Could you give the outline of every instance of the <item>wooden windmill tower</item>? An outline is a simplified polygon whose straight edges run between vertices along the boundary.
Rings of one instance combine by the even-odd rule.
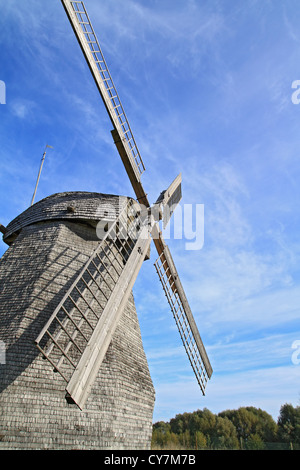
[[[3,408],[4,421],[0,425],[0,448],[109,448],[122,449],[146,448],[150,446],[154,391],[143,348],[132,293],[133,286],[143,262],[147,259],[152,239],[158,254],[155,267],[175,320],[187,354],[203,395],[212,369],[172,258],[159,226],[160,219],[166,227],[181,197],[181,175],[165,190],[151,207],[140,179],[145,167],[123,108],[83,2],[61,0],[86,59],[113,125],[112,136],[136,195],[136,199],[93,193],[62,193],[51,196],[32,206],[3,229],[5,241],[11,245],[1,261],[0,270],[1,301],[0,316],[0,337],[7,345],[7,364],[0,366],[0,404]]]

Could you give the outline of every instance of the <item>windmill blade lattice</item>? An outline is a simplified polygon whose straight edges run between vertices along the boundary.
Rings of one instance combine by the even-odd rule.
[[[171,255],[166,244],[164,250],[155,262],[155,267],[172,312],[182,340],[185,349],[201,390],[204,396],[207,382],[212,374],[212,368],[207,355],[187,300],[185,295]]]
[[[113,138],[139,202],[143,203],[146,207],[150,206],[146,195],[141,184],[140,177],[145,170],[144,164],[136,143],[123,107],[110,73],[94,30],[83,2],[79,1],[61,0],[69,19],[92,74],[114,128],[113,133]]]
[[[61,303],[57,308],[37,340],[37,345],[46,357],[68,382],[67,391],[79,407],[83,406],[97,370],[103,358],[123,306],[130,292],[150,244],[150,232],[159,256],[155,266],[172,311],[188,356],[200,387],[204,394],[206,384],[213,372],[176,269],[175,265],[158,224],[152,219],[138,223],[143,226],[144,234],[133,245],[131,239],[127,240],[127,249],[131,250],[124,266],[118,266],[120,259],[124,262],[121,245],[115,243],[113,253],[109,245],[104,247],[105,239],[101,244]],[[97,86],[113,125],[112,136],[130,180],[138,202],[149,210],[151,207],[141,181],[141,176],[145,168],[124,110],[85,7],[82,1],[61,0]],[[163,192],[157,201],[157,207],[160,203],[164,207],[163,222],[166,227],[175,208],[181,198],[181,175],[178,176],[167,190]],[[103,312],[100,317],[95,318],[93,304],[102,305]],[[67,361],[73,372],[72,378],[66,377],[63,364]],[[107,281],[106,276],[114,283],[114,287],[110,293],[106,292]],[[108,335],[107,324],[103,320],[107,314],[110,322]],[[46,335],[48,339],[47,348],[42,346]],[[58,355],[58,361],[53,360],[54,350]],[[106,254],[103,263],[99,252]],[[122,225],[121,219],[116,225]],[[59,343],[64,337],[64,344]],[[109,309],[115,313],[109,314]],[[119,305],[115,310],[114,305]]]
[[[81,408],[83,407],[95,378],[106,352],[117,324],[129,297],[135,280],[149,247],[151,241],[147,219],[143,222],[133,207],[134,201],[129,200],[124,208],[88,261],[48,321],[36,340],[36,345],[43,355],[68,383],[66,389],[70,397]]]

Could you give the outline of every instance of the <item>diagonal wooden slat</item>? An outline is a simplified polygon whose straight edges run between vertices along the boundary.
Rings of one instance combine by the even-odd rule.
[[[199,385],[204,396],[207,381],[211,376],[213,371],[188,302],[178,274],[175,265],[168,247],[163,240],[162,234],[157,233],[157,226],[153,231],[159,239],[159,244],[156,239],[159,255],[155,263],[155,267],[172,312],[182,340],[185,349],[189,359]]]
[[[133,202],[130,198],[121,213],[96,249],[43,328],[36,340],[36,345],[58,373],[69,383],[75,371],[76,373],[74,377],[78,377],[81,370],[89,366],[85,363],[87,355],[86,350],[96,343],[101,351],[102,359],[97,358],[97,367],[99,367],[103,358],[111,337],[106,335],[106,339],[100,347],[97,342],[103,332],[107,332],[108,321],[113,320],[109,331],[112,332],[117,324],[117,320],[127,302],[135,278],[148,250],[151,241],[147,219],[143,220],[137,215],[131,216]],[[79,406],[83,406],[83,401],[78,396],[77,379],[73,378],[67,392],[72,396],[74,389],[74,394]],[[117,306],[116,316],[112,318],[112,313]],[[94,339],[97,330],[97,341]],[[97,370],[94,363],[93,370]],[[87,394],[83,395],[86,400]]]
[[[139,201],[147,207],[150,206],[147,196],[142,186],[140,177],[145,170],[145,166],[135,140],[124,109],[113,81],[93,27],[83,2],[72,1],[68,0],[61,0],[87,62],[106,108],[114,128],[113,138],[118,150],[137,197]]]
[[[151,239],[148,227],[144,226],[138,239],[119,278],[90,339],[70,380],[66,388],[67,392],[74,402],[82,409],[85,403],[98,372],[119,321],[121,315],[126,305],[135,281],[145,257],[151,243]]]
[[[61,0],[99,91],[113,126],[112,135],[116,146],[132,185],[139,203],[150,210],[150,205],[147,194],[144,189],[141,182],[141,176],[145,168],[133,135],[130,126],[96,36],[85,7],[83,1]],[[151,228],[151,235],[154,241],[159,257],[155,265],[179,330],[180,335],[201,389],[204,394],[206,382],[212,376],[212,369],[200,336],[173,260],[168,248],[163,239],[162,233],[157,223],[152,223]],[[162,192],[153,208],[156,220],[163,218],[163,224],[165,229],[181,197],[181,174],[173,182],[166,191]],[[127,252],[127,247],[123,244],[123,249]],[[105,299],[109,303],[109,294]]]

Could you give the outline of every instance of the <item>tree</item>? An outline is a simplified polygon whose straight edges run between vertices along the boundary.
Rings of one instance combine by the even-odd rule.
[[[236,429],[238,439],[247,443],[250,435],[255,435],[259,436],[261,440],[271,442],[276,440],[277,430],[277,426],[271,415],[260,409],[253,407],[242,407],[236,410],[229,410],[219,413],[219,416],[228,418],[234,425]]]
[[[257,434],[250,434],[247,441],[246,448],[248,450],[261,450],[265,449],[265,445],[263,441],[259,435]]]
[[[206,408],[203,411],[199,410],[193,413],[185,413],[181,415],[176,415],[176,417],[170,420],[170,431],[179,435],[180,443],[184,446],[190,446],[190,448],[194,448],[198,447],[198,438],[203,442],[203,436],[205,436],[205,447],[222,448],[227,448],[232,449],[238,447],[238,442],[236,432],[233,424],[226,418],[218,417]]]
[[[169,423],[166,423],[162,421],[161,421],[159,422],[158,422],[153,425],[152,442],[152,446],[154,446],[165,447],[169,439],[170,430],[170,426]]]
[[[250,435],[255,432],[255,427],[254,423],[257,421],[254,415],[245,408],[242,407],[237,410],[227,410],[220,413],[219,414],[220,417],[225,417],[231,421],[235,427],[237,434],[238,440],[242,439],[246,441]]]
[[[185,430],[189,429],[189,423],[191,415],[191,413],[186,413],[182,414],[179,414],[170,420],[170,427],[171,431],[177,434],[182,434]]]
[[[273,419],[272,416],[259,408],[251,407],[242,407],[236,410],[227,410],[216,415],[206,408],[190,413],[178,414],[167,423],[161,421],[153,425],[153,446],[164,449],[177,449],[181,448],[188,449],[248,449],[255,450],[277,448],[281,445],[286,446],[286,443],[293,448],[299,448],[300,440],[300,406],[295,408],[289,404],[285,404],[281,408],[277,424]]]
[[[190,432],[187,428],[185,431],[178,436],[179,437],[179,441],[181,445],[184,449],[188,449],[192,448],[192,440]]]
[[[200,431],[196,431],[195,436],[195,448],[196,450],[205,449],[207,448],[207,440],[205,435]]]
[[[277,437],[278,427],[272,416],[265,411],[261,410],[260,408],[250,407],[246,407],[246,410],[252,412],[257,418],[255,426],[255,433],[265,442],[272,442],[276,441]]]
[[[217,415],[214,428],[211,431],[211,441],[213,448],[218,449],[235,449],[239,447],[239,442],[237,438],[237,435],[235,427],[231,421],[227,417],[223,418]]]
[[[289,443],[295,443],[300,444],[300,406],[294,408],[291,404],[286,404],[281,407],[279,416],[278,421],[278,435],[280,439],[284,442]]]

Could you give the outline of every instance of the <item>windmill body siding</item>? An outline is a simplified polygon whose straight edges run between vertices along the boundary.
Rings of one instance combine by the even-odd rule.
[[[100,217],[109,217],[108,212],[102,210],[109,198],[117,207],[120,201],[117,197],[85,193],[62,193],[45,199],[23,213],[8,226],[9,231],[4,235],[11,245],[0,261],[0,340],[6,345],[5,364],[0,364],[0,449],[149,449],[152,435],[152,419],[155,397],[155,393],[143,347],[139,323],[132,293],[122,315],[83,411],[66,400],[66,383],[39,351],[34,343],[41,330],[99,242],[96,233],[95,226]],[[66,204],[75,208],[75,213],[65,209]]]

